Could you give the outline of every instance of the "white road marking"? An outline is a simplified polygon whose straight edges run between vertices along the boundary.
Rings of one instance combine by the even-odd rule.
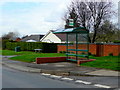
[[[60,78],[63,80],[68,80],[72,81],[74,79],[68,78]]]
[[[78,83],[89,84],[91,84],[91,82],[88,82],[80,80],[77,80],[74,82]]]
[[[43,73],[40,75],[50,76],[52,74],[47,74]]]
[[[73,79],[64,77],[65,78],[61,78],[62,77],[62,76],[51,75],[51,74],[42,73],[41,75],[48,76],[55,78],[59,78],[63,79],[61,80],[67,80],[71,81],[75,79]],[[98,84],[94,84],[94,86],[102,88],[112,88],[110,86]],[[85,81],[79,80],[74,81],[77,83],[90,84],[91,84],[93,83]]]
[[[112,88],[109,86],[99,84],[95,84],[93,85],[98,87],[105,88]]]
[[[50,77],[57,78],[61,78],[62,76],[51,75]]]

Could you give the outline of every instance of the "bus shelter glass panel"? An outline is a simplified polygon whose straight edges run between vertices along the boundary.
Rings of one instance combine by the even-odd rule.
[[[77,36],[77,57],[78,55],[77,60],[83,60],[81,59],[85,60],[88,59],[88,52],[89,48],[88,39],[88,34],[84,34],[78,33]]]
[[[75,61],[76,61],[76,34],[74,33],[69,33],[67,34],[68,36],[68,47],[67,45],[68,49],[67,47],[68,55],[67,53],[68,57],[67,56],[68,60]]]

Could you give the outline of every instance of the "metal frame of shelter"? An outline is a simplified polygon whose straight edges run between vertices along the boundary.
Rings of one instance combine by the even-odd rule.
[[[67,60],[73,61],[84,60],[88,60],[89,58],[89,41],[88,43],[89,38],[88,40],[89,32],[86,28],[82,27],[79,27],[75,28],[61,29],[54,32],[55,33],[59,33],[57,34],[62,33],[66,33],[66,45],[65,43],[66,47],[66,52]]]

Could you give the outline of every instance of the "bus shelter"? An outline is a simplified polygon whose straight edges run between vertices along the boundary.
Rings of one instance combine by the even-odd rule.
[[[89,37],[89,32],[86,28],[82,27],[78,27],[76,28],[61,29],[57,30],[53,33],[57,33],[57,34],[61,33],[65,33],[66,35],[66,45],[65,43],[66,47],[66,52],[67,60],[73,61],[84,60],[89,60],[89,43],[88,39],[89,41],[88,37],[89,39],[88,35]]]

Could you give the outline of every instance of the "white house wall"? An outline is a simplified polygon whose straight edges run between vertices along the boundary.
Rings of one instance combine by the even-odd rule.
[[[46,36],[41,39],[42,42],[55,43],[61,43],[61,41],[56,35],[51,32],[49,32]]]

